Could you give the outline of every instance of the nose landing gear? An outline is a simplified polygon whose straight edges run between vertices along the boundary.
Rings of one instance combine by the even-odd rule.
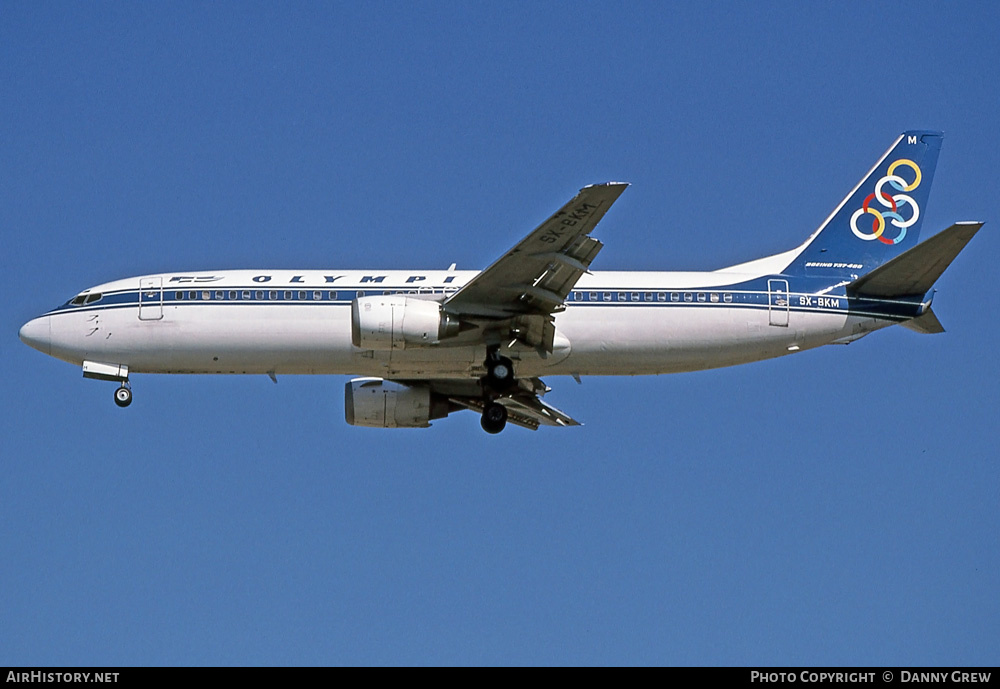
[[[132,400],[132,394],[129,382],[129,367],[125,364],[106,363],[89,361],[84,361],[82,365],[83,377],[86,378],[119,383],[120,387],[114,392],[114,399],[117,406],[126,407],[130,405]]]
[[[120,387],[114,392],[114,398],[116,405],[123,408],[129,406],[132,401],[132,393],[130,387],[127,386],[127,381],[123,381]]]

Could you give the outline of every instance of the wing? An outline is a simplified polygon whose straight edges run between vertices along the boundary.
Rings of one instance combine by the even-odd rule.
[[[611,182],[585,187],[569,202],[504,255],[445,301],[445,309],[467,321],[512,321],[510,331],[527,344],[551,353],[554,333],[553,315],[565,308],[564,301],[582,274],[588,271],[591,263],[603,245],[589,235],[606,212],[628,185],[624,183]]]
[[[508,422],[536,431],[540,425],[557,426],[577,426],[581,424],[563,412],[542,401],[541,396],[551,390],[538,378],[518,379],[516,389],[497,400],[508,409]],[[428,385],[433,393],[444,396],[455,405],[481,413],[484,407],[483,392],[477,380],[444,379],[443,380],[395,381],[407,385]]]
[[[589,236],[606,212],[628,185],[612,182],[587,187],[498,260],[444,301],[444,309],[459,319],[463,325],[473,324],[478,342],[495,345],[513,338],[538,349],[543,356],[554,351],[554,315],[565,308],[564,301],[572,288],[589,267],[602,247],[601,242]],[[463,408],[482,413],[488,400],[492,400],[506,407],[508,422],[533,430],[541,426],[579,426],[579,422],[540,399],[550,390],[539,378],[517,378],[512,389],[487,397],[482,382],[477,379],[454,378],[430,380],[395,379],[396,383],[414,387],[428,387],[437,396],[446,398],[453,411]]]
[[[498,401],[506,407],[508,412],[508,422],[532,430],[537,430],[540,425],[561,426],[577,426],[581,424],[559,410],[544,402],[536,396],[532,395],[529,399],[522,400],[519,396],[503,398]],[[452,400],[459,404],[478,413],[482,413],[484,406],[483,398],[466,398]]]

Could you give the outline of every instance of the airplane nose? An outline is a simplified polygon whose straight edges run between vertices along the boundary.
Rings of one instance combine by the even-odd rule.
[[[50,316],[43,316],[29,321],[20,328],[19,337],[25,344],[46,354],[50,354],[51,346],[51,339]]]

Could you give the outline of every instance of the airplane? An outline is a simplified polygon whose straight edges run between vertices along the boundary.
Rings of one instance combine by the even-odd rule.
[[[461,409],[478,412],[484,431],[498,434],[509,423],[533,430],[541,426],[574,426],[580,423],[541,399],[550,390],[540,376],[648,375],[703,370],[769,359],[830,344],[847,344],[894,323],[927,335],[944,331],[931,306],[935,282],[984,223],[959,221],[919,245],[917,241],[942,140],[940,131],[905,131],[805,242],[793,250],[709,272],[599,272],[589,269],[603,244],[590,234],[628,185],[616,182],[589,185],[484,271],[430,270],[231,270],[163,273],[128,278],[90,287],[20,328],[20,339],[36,350],[81,367],[84,377],[116,382],[115,403],[125,408],[132,402],[132,373],[245,374],[321,374],[358,375],[345,385],[345,418],[350,425],[385,428],[422,427]]]

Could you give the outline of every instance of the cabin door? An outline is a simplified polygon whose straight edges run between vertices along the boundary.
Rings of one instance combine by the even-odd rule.
[[[789,321],[789,301],[788,284],[787,280],[779,279],[768,280],[769,294],[769,323],[771,326],[788,327]]]
[[[160,320],[163,316],[163,302],[162,277],[140,278],[139,303],[138,318],[141,320]]]

